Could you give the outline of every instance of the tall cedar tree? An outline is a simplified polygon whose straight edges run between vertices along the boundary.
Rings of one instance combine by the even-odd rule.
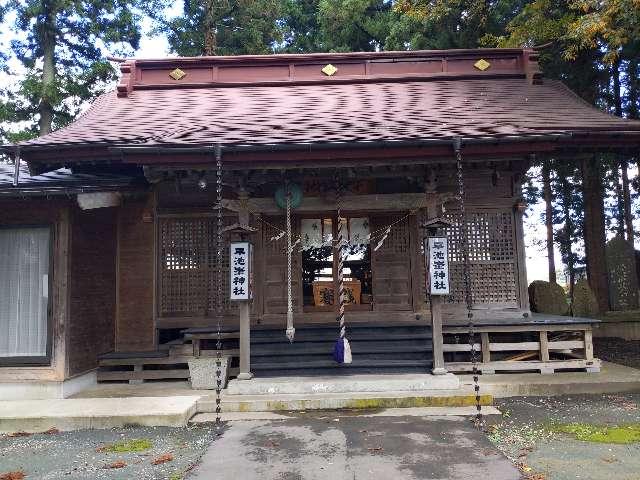
[[[167,35],[171,50],[181,56],[252,54],[261,54],[272,53],[283,40],[278,20],[280,19],[284,10],[284,3],[280,0],[184,0],[182,16],[161,20],[159,30]]]
[[[11,52],[24,66],[27,72],[17,86],[17,91],[11,92],[12,101],[8,102],[3,111],[5,121],[26,122],[26,129],[11,139],[46,134],[69,123],[78,112],[80,106],[97,95],[116,75],[115,69],[104,57],[105,52],[116,54],[131,53],[139,47],[141,14],[145,12],[149,14],[161,10],[159,2],[136,0],[21,0],[10,0],[5,6],[7,15],[15,14],[15,22],[12,27],[17,38],[11,42]]]

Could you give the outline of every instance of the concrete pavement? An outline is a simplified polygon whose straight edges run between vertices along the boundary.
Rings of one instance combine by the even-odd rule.
[[[464,417],[338,417],[325,412],[323,416],[308,415],[281,420],[264,420],[229,422],[223,435],[213,442],[198,465],[186,479],[191,480],[202,480],[214,478],[253,480],[318,480],[403,479],[474,480],[480,479],[503,480],[517,480],[522,478],[518,470]]]

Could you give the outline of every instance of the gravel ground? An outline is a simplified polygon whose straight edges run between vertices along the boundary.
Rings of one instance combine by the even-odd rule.
[[[640,420],[640,394],[609,394],[605,395],[582,395],[558,397],[523,397],[497,400],[495,405],[503,411],[503,418],[497,417],[488,428],[490,440],[532,480],[562,480],[577,479],[600,480],[640,480],[640,443],[622,444],[596,443],[577,440],[573,435],[553,432],[551,426],[555,423],[576,423],[594,425],[619,425],[638,424]]]
[[[8,472],[23,472],[26,479],[52,480],[63,479],[88,479],[107,480],[123,479],[158,480],[180,480],[197,463],[206,449],[217,436],[213,425],[199,425],[186,428],[168,428],[164,427],[130,428],[107,430],[87,430],[23,436],[0,436],[0,479],[7,478],[13,480],[21,477],[9,477]],[[152,444],[150,449],[140,452],[116,453],[100,451],[101,447],[120,442],[140,439],[147,440]],[[167,461],[154,466],[153,461],[164,455]],[[118,468],[108,468],[116,466],[126,464]]]
[[[594,352],[596,357],[606,361],[608,361],[635,368],[640,368],[640,340],[626,340],[614,337],[594,337]]]

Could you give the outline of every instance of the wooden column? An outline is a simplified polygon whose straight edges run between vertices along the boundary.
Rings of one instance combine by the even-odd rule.
[[[240,325],[239,354],[240,358],[239,373],[237,377],[238,380],[249,380],[253,378],[250,366],[250,301],[241,301],[239,304],[239,321]],[[240,226],[249,226],[248,193],[244,190],[240,190],[239,196],[238,222]]]
[[[431,315],[432,339],[433,367],[431,372],[435,375],[442,375],[447,373],[444,363],[443,341],[442,318],[442,308],[443,300],[441,296],[437,295],[431,295],[427,292],[429,294]],[[429,177],[425,183],[427,220],[437,217],[440,212],[437,203],[438,197],[436,191],[436,185],[435,172],[431,171]]]

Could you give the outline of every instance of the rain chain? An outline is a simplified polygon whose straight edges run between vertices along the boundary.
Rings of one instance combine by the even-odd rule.
[[[222,268],[223,258],[223,254],[222,250],[223,246],[222,237],[223,233],[222,190],[222,158],[220,145],[217,145],[215,150],[216,164],[216,194],[217,198],[216,247],[216,262],[217,268],[216,273],[217,293],[216,300],[217,320],[216,343],[216,406],[216,416],[215,423],[217,431],[220,435],[221,423],[221,401],[222,379],[222,343],[221,324],[223,312],[223,272]]]
[[[477,415],[474,422],[477,428],[482,428],[484,423],[482,414],[479,381],[479,374],[477,360],[477,354],[475,340],[475,328],[473,320],[473,313],[472,309],[473,305],[469,252],[469,241],[467,227],[467,222],[465,212],[465,189],[463,171],[461,147],[461,141],[459,137],[454,140],[454,147],[456,158],[458,191],[460,210],[460,221],[461,249],[463,264],[464,295],[466,306],[469,332],[468,339],[470,349]]]
[[[293,248],[292,241],[291,212],[291,194],[287,184],[286,199],[286,224],[287,246],[287,321],[286,336],[290,342],[293,342],[295,334],[295,329],[293,323],[293,311],[292,288],[292,252]]]

